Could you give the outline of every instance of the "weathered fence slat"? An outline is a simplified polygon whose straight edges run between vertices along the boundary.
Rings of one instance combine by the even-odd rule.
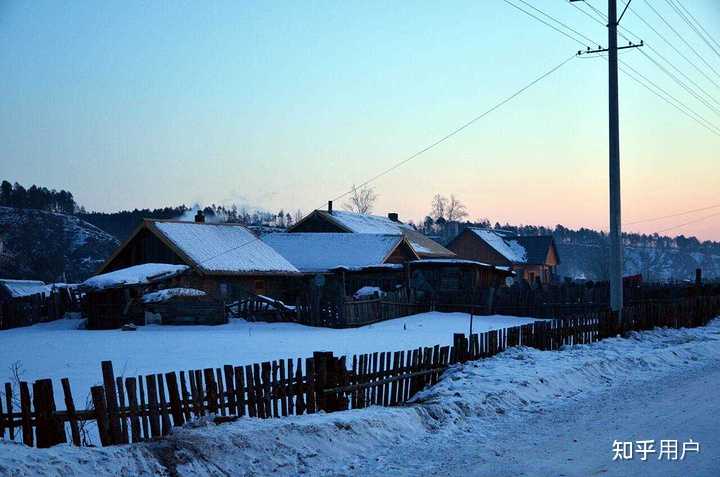
[[[217,391],[218,405],[219,411],[222,416],[226,416],[225,386],[224,386],[222,370],[219,368],[215,368],[215,375],[217,386]]]
[[[71,390],[71,387],[68,378],[61,378],[61,384],[63,389],[65,406],[68,420],[71,430],[73,445],[77,446],[81,446],[81,439],[75,406]]]
[[[243,371],[244,371],[243,367],[239,366],[234,367],[235,383],[235,387],[237,410],[237,414],[240,418],[245,415],[245,384]]]
[[[143,434],[143,439],[148,440],[151,438],[149,422],[149,416],[148,412],[145,412],[146,408],[146,402],[145,395],[144,382],[142,376],[138,376],[137,380],[139,389],[140,399],[141,419]]]
[[[122,443],[122,437],[120,419],[118,411],[118,399],[112,361],[103,361],[101,365],[103,377],[103,384],[105,392],[105,400],[108,414],[111,440],[113,444]]]
[[[191,396],[188,391],[185,371],[180,371],[180,387],[181,391],[183,412],[185,421],[190,421],[192,418],[191,408],[192,400]]]
[[[168,394],[173,421],[173,425],[177,427],[182,426],[185,422],[177,379],[177,375],[173,372],[169,372],[165,374],[165,380],[167,384]]]
[[[24,381],[19,382],[20,392],[21,423],[23,439],[23,443],[28,446],[33,446],[34,439],[33,438],[33,432],[31,412],[31,401],[28,383]]]
[[[47,448],[57,444],[66,442],[66,437],[63,422],[57,417],[52,382],[50,379],[43,379],[33,382],[33,403],[35,410],[36,438],[36,446],[39,448]]]
[[[165,391],[165,387],[164,378],[162,374],[157,374],[157,385],[159,393],[159,404],[162,423],[162,428],[161,432],[162,436],[168,435],[170,433],[171,425],[169,416],[167,403]]]
[[[295,415],[295,388],[294,381],[295,383],[294,368],[294,361],[290,357],[287,361],[287,369],[288,383],[287,387],[288,405],[288,415]]]
[[[119,405],[118,411],[118,415],[120,419],[121,431],[121,443],[125,444],[129,442],[128,424],[127,417],[125,410],[125,395],[124,390],[123,381],[121,377],[116,377],[116,387],[118,395]]]
[[[103,386],[93,386],[91,389],[91,395],[97,424],[98,432],[102,446],[108,446],[112,444],[112,439],[109,428],[109,418],[107,412],[105,397],[105,391]]]
[[[133,443],[141,442],[141,430],[137,396],[136,378],[132,377],[125,378],[125,386],[128,399],[130,423],[130,435]]]
[[[232,365],[224,365],[223,368],[224,375],[225,387],[227,394],[227,400],[228,414],[237,416],[239,413],[237,409],[235,388],[234,377],[234,370]]]
[[[156,438],[161,437],[161,431],[158,404],[158,396],[156,379],[155,375],[146,375],[147,394],[148,400],[149,418],[151,438]]]

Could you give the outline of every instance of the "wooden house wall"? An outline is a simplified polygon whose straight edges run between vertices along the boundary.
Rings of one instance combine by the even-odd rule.
[[[396,290],[398,285],[402,285],[405,283],[404,270],[397,270],[381,269],[379,270],[355,271],[338,273],[339,277],[344,278],[345,297],[350,297],[361,288],[365,286],[377,287],[385,291],[392,291]],[[340,274],[344,273],[344,277]]]
[[[108,272],[140,264],[149,263],[187,264],[178,255],[149,230],[144,228],[138,232],[138,234],[129,241],[122,250],[108,265],[102,272]]]
[[[460,258],[482,262],[492,265],[505,266],[510,266],[512,263],[496,251],[483,240],[470,230],[466,230],[449,244],[448,248]]]
[[[409,261],[416,260],[416,256],[413,251],[411,247],[405,242],[401,242],[400,246],[395,249],[386,259],[384,263],[389,264],[403,264]]]
[[[338,233],[347,232],[347,231],[323,217],[322,215],[314,213],[304,220],[288,230],[288,231],[293,233],[297,232],[299,233],[303,232],[316,233]]]

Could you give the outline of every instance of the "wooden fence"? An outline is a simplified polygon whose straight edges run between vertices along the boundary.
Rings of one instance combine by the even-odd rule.
[[[56,320],[62,318],[66,312],[75,312],[80,310],[79,301],[75,290],[68,288],[55,288],[48,295],[38,294],[6,300],[0,303],[0,330],[33,325],[37,323]]]
[[[34,381],[31,396],[29,383],[4,384],[4,401],[0,406],[0,437],[12,439],[19,435],[28,446],[47,447],[67,441],[68,427],[73,445],[82,445],[83,422],[95,421],[102,446],[151,440],[167,435],[172,428],[209,415],[218,423],[245,417],[266,418],[363,408],[371,405],[392,406],[404,404],[426,386],[437,382],[444,370],[456,363],[493,356],[509,347],[522,345],[544,350],[555,350],[564,345],[591,343],[618,333],[664,326],[676,328],[701,326],[720,314],[720,295],[682,299],[672,303],[645,304],[626,308],[620,326],[609,311],[588,312],[561,319],[538,321],[530,324],[469,335],[455,334],[452,346],[435,346],[391,352],[378,352],[338,358],[329,352],[317,352],[307,359],[284,359],[241,366],[227,365],[220,367],[129,377],[115,377],[111,361],[102,362],[103,385],[91,387],[92,408],[77,411],[67,378],[61,380],[65,410],[58,412],[51,379]]]

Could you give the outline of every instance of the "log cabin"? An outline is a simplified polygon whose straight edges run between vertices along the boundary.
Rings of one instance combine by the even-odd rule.
[[[483,262],[493,265],[510,267],[521,278],[532,284],[538,281],[544,285],[556,280],[556,272],[560,259],[554,240],[552,236],[519,236],[496,230],[468,227],[448,244],[448,248],[461,258]]]
[[[98,270],[101,274],[145,263],[182,264],[189,267],[189,272],[183,275],[177,286],[202,290],[215,299],[228,302],[244,297],[246,293],[271,296],[282,299],[298,286],[299,270],[245,227],[235,224],[207,224],[199,213],[195,222],[188,222],[145,219],[128,238]]]

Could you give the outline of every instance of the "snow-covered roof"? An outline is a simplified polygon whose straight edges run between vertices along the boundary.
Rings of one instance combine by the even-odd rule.
[[[470,265],[474,265],[486,267],[492,267],[492,265],[486,263],[473,260],[463,259],[423,259],[409,262],[415,264],[436,263],[452,265],[453,264]],[[495,268],[500,268],[499,266]]]
[[[372,215],[367,215],[346,211],[333,211],[331,215],[335,220],[354,233],[379,234],[391,234],[395,235],[401,233],[401,229],[413,229],[409,225],[394,221],[387,217]]]
[[[517,240],[504,236],[497,232],[491,230],[478,228],[470,228],[470,230],[484,241],[497,252],[510,262],[518,264],[527,263],[527,250]]]
[[[86,288],[99,289],[105,289],[118,287],[126,285],[143,285],[173,277],[184,272],[190,268],[186,265],[182,265],[151,263],[146,263],[125,268],[95,276],[83,282],[82,286]]]
[[[371,266],[383,264],[387,258],[403,240],[403,235],[354,233],[275,233],[262,236],[262,240],[282,255],[302,272],[315,272],[326,271],[339,267],[354,268]]]
[[[341,229],[348,232],[361,233],[399,235],[404,235],[415,252],[422,257],[454,257],[454,253],[416,230],[410,225],[381,216],[361,214],[347,211],[335,211],[329,212],[317,209],[314,213],[335,224]]]
[[[197,268],[206,273],[227,273],[231,274],[254,273],[300,273],[291,263],[243,226],[228,224],[210,224],[189,222],[153,221],[151,225]]]
[[[37,294],[45,294],[49,292],[48,285],[41,281],[30,280],[0,279],[0,286],[4,286],[12,298],[16,298],[34,295]]]
[[[163,302],[174,297],[183,296],[206,296],[206,292],[201,290],[190,288],[168,288],[149,293],[144,294],[142,298],[143,303],[154,303]]]

